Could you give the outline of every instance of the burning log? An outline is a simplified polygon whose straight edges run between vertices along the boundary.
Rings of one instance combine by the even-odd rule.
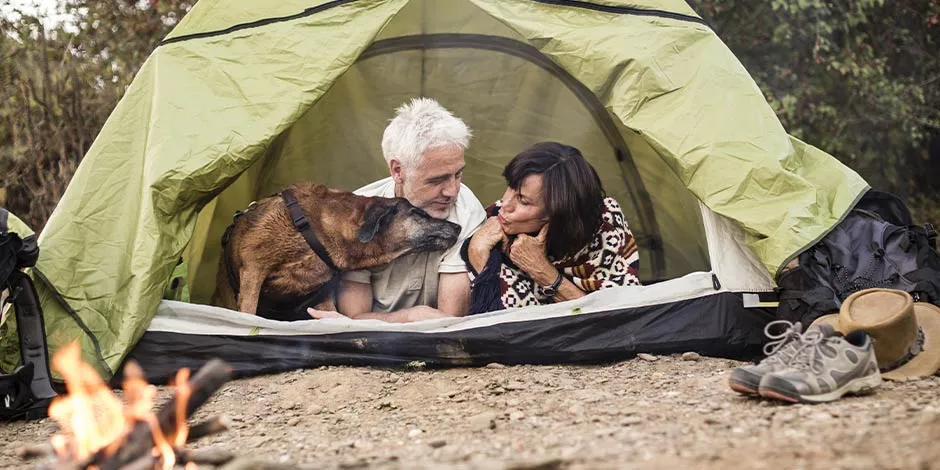
[[[58,470],[148,470],[159,468],[170,470],[180,464],[189,469],[197,465],[213,466],[230,470],[252,469],[259,470],[283,470],[297,468],[296,466],[236,458],[232,453],[221,449],[187,449],[184,444],[228,430],[228,424],[217,416],[189,427],[186,420],[232,377],[232,368],[221,360],[211,360],[190,379],[188,369],[183,369],[177,374],[173,396],[154,413],[152,409],[155,389],[144,380],[142,370],[135,364],[128,364],[124,370],[124,393],[127,402],[125,406],[89,365],[83,362],[77,343],[61,349],[52,359],[53,367],[64,377],[69,394],[56,398],[49,406],[49,416],[60,424],[67,434],[55,434],[48,443],[21,448],[18,453],[23,460],[55,457],[54,461],[39,468]]]
[[[124,390],[127,403],[126,407],[89,365],[81,360],[81,351],[75,343],[59,351],[53,358],[52,365],[65,379],[68,394],[57,397],[49,406],[49,416],[60,424],[66,434],[56,434],[45,444],[20,449],[19,454],[22,459],[56,457],[54,464],[42,467],[60,470],[83,470],[91,468],[101,470],[141,470],[158,468],[171,469],[178,463],[188,468],[197,464],[222,465],[234,459],[231,454],[218,450],[189,450],[184,447],[186,443],[227,430],[226,422],[217,417],[202,422],[190,429],[186,419],[210,398],[232,375],[232,368],[220,360],[211,360],[190,379],[188,369],[180,370],[174,382],[175,388],[173,395],[155,414],[152,410],[156,389],[147,383],[139,366],[130,363],[125,367]]]
[[[211,360],[188,383],[188,387],[177,386],[177,390],[172,399],[165,403],[157,414],[157,423],[160,435],[155,440],[153,425],[147,422],[139,421],[135,423],[125,442],[113,453],[107,447],[100,449],[80,468],[86,468],[91,465],[96,465],[102,470],[115,470],[136,461],[143,455],[148,455],[164,436],[177,436],[186,418],[206,402],[211,395],[230,379],[233,369],[221,360]],[[188,436],[183,436],[182,443],[186,442]]]

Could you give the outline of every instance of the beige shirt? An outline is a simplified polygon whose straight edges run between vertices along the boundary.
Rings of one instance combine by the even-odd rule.
[[[449,250],[427,253],[415,253],[403,256],[388,264],[371,270],[351,271],[344,273],[343,280],[371,284],[373,293],[372,312],[390,312],[419,305],[437,307],[439,273],[457,273],[466,272],[466,267],[460,255],[460,248],[464,241],[482,224],[486,217],[485,211],[482,205],[469,188],[461,184],[456,203],[446,219],[461,226],[461,232],[456,243]],[[354,193],[365,196],[395,197],[395,186],[393,178],[389,177],[357,189]]]

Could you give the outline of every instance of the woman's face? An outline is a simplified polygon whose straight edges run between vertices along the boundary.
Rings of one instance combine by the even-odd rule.
[[[534,174],[526,177],[522,182],[518,191],[507,188],[502,198],[502,206],[497,216],[503,230],[508,235],[514,235],[522,233],[531,233],[538,232],[548,221],[548,216],[542,192],[542,175]]]

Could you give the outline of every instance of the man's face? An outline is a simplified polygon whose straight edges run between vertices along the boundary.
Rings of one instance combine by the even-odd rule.
[[[443,219],[447,217],[456,202],[465,165],[463,149],[456,146],[447,146],[430,149],[424,152],[422,160],[416,168],[406,169],[401,167],[397,160],[392,160],[389,168],[396,183],[396,196],[403,197],[415,206],[424,210],[433,217]]]

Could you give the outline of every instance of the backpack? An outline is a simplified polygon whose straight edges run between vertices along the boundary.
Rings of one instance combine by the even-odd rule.
[[[937,232],[930,224],[914,225],[909,210],[900,199],[889,193],[872,190],[868,192],[840,223],[820,241],[799,255],[799,265],[781,275],[778,281],[779,306],[777,312],[779,318],[808,325],[819,316],[837,312],[846,298],[853,293],[867,288],[886,288],[902,290],[911,294],[916,302],[926,302],[940,306],[940,258],[936,246]]]
[[[0,420],[29,419],[39,419],[46,416],[48,404],[56,394],[52,386],[43,317],[37,293],[31,279],[22,269],[34,266],[39,253],[34,234],[29,234],[23,237],[8,228],[10,215],[5,209],[0,208],[0,291],[8,295],[0,305],[0,315],[5,309],[4,304],[12,304],[15,314],[20,345],[21,365],[8,374],[0,372]]]

